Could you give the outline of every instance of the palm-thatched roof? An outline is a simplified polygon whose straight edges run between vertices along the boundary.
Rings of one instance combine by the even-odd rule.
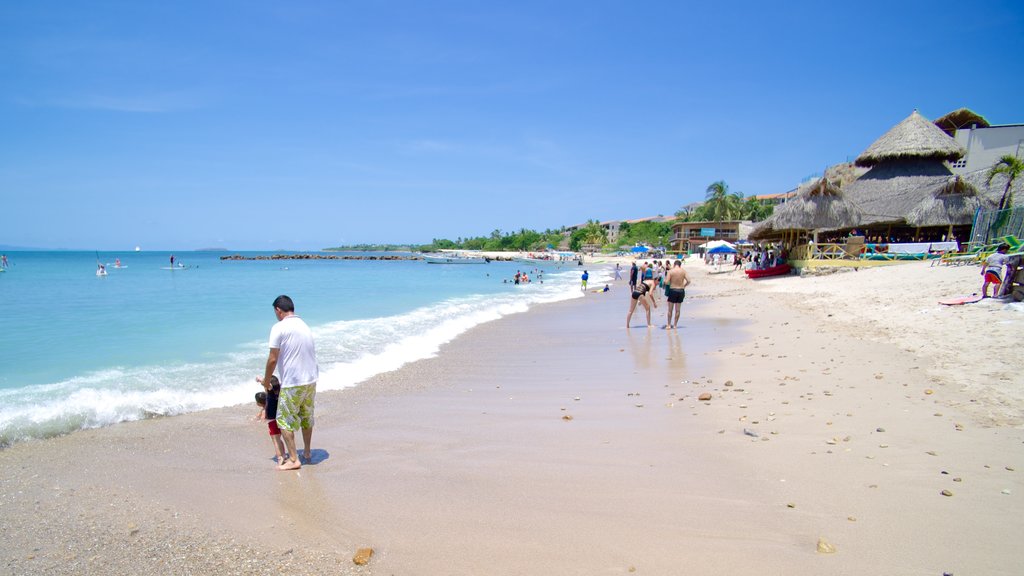
[[[977,209],[982,205],[982,201],[975,186],[959,175],[950,178],[944,183],[929,194],[907,214],[905,219],[908,225],[918,227],[960,225],[971,224]]]
[[[773,215],[777,218],[773,225],[774,229],[796,229],[829,230],[860,225],[861,210],[847,199],[835,183],[825,178],[821,178],[799,192],[793,200],[781,206]]]
[[[815,230],[824,231],[859,226],[861,219],[861,210],[853,203],[849,201],[835,181],[824,177],[800,187],[794,198],[776,208],[771,216],[756,226],[749,236],[755,240],[767,237],[778,231],[789,230]]]
[[[870,167],[890,160],[919,159],[954,160],[961,158],[965,153],[964,148],[946,133],[923,117],[915,110],[912,114],[892,128],[865,150],[856,160],[857,166]]]
[[[985,118],[969,109],[965,108],[960,108],[949,113],[935,120],[934,124],[949,135],[953,136],[957,130],[967,127],[989,127],[990,123]]]
[[[862,225],[903,222],[910,212],[954,176],[947,166],[940,161],[933,159],[909,159],[896,162],[888,162],[877,165],[846,188],[846,194],[862,211]]]

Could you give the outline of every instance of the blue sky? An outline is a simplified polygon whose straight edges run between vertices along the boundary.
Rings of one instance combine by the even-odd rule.
[[[1024,4],[1018,1],[758,2],[527,1],[511,2],[336,1],[16,2],[0,3],[0,244],[53,248],[182,250],[217,246],[235,249],[313,249],[349,243],[413,243],[529,228],[542,230],[585,221],[667,215],[702,197],[708,184],[719,179],[746,195],[784,192],[828,165],[852,159],[915,108],[931,120],[965,105],[997,124],[1024,123]]]

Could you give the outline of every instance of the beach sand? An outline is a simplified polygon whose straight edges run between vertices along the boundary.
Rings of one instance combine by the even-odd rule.
[[[979,290],[979,270],[914,263],[811,278],[787,277],[749,281],[740,273],[712,274],[701,264],[686,265],[693,279],[679,331],[663,331],[665,302],[655,312],[656,328],[647,329],[638,313],[630,330],[622,328],[630,297],[623,281],[607,292],[545,306],[478,327],[442,348],[441,354],[343,391],[319,394],[313,463],[296,473],[275,472],[264,424],[250,421],[254,408],[244,406],[126,424],[16,445],[0,452],[1,571],[7,574],[326,574],[450,575],[509,574],[1019,574],[1024,562],[1019,536],[1024,530],[1024,387],[1017,345],[1024,316],[1018,306],[989,301],[955,308],[936,305],[938,298]],[[357,548],[375,549],[368,566],[352,564]],[[821,539],[835,551],[818,552]]]

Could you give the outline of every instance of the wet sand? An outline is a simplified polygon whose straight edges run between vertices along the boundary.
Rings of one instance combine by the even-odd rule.
[[[0,508],[5,518],[0,546],[4,573],[398,574],[1016,574],[1024,559],[1018,542],[1024,523],[1022,384],[1010,353],[959,344],[981,329],[992,340],[1019,338],[1022,312],[992,303],[954,309],[936,307],[931,291],[973,291],[976,269],[931,269],[916,265],[815,278],[782,278],[756,282],[690,265],[693,280],[678,332],[644,328],[637,314],[629,331],[622,328],[630,296],[621,282],[611,292],[542,307],[478,327],[442,349],[441,354],[347,390],[319,394],[313,463],[297,473],[274,472],[265,425],[249,420],[255,410],[245,406],[133,423],[15,446],[0,452]],[[356,567],[350,559],[363,546],[376,550],[368,566]],[[819,538],[835,546],[834,553],[817,552]],[[664,325],[664,297],[655,324]]]

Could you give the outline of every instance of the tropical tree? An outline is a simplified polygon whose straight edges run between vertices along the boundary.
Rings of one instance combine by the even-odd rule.
[[[604,245],[607,241],[607,232],[603,226],[596,220],[589,220],[585,226],[573,232],[570,238],[570,249],[577,252],[583,244]]]
[[[764,204],[755,197],[752,196],[747,198],[742,205],[740,218],[744,220],[760,221],[765,219],[772,214],[773,210],[772,206]]]
[[[706,200],[703,206],[705,218],[710,221],[726,221],[739,219],[742,213],[743,198],[742,194],[730,191],[725,181],[717,181],[708,186],[706,193]]]
[[[1002,210],[1012,205],[1012,186],[1016,178],[1020,176],[1024,171],[1024,161],[1012,155],[1004,155],[989,170],[987,183],[991,184],[993,179],[1000,174],[1006,175],[1007,180],[1003,193],[997,209]]]
[[[675,212],[675,216],[680,220],[685,221],[690,221],[693,214],[693,210],[688,207],[683,207]]]

